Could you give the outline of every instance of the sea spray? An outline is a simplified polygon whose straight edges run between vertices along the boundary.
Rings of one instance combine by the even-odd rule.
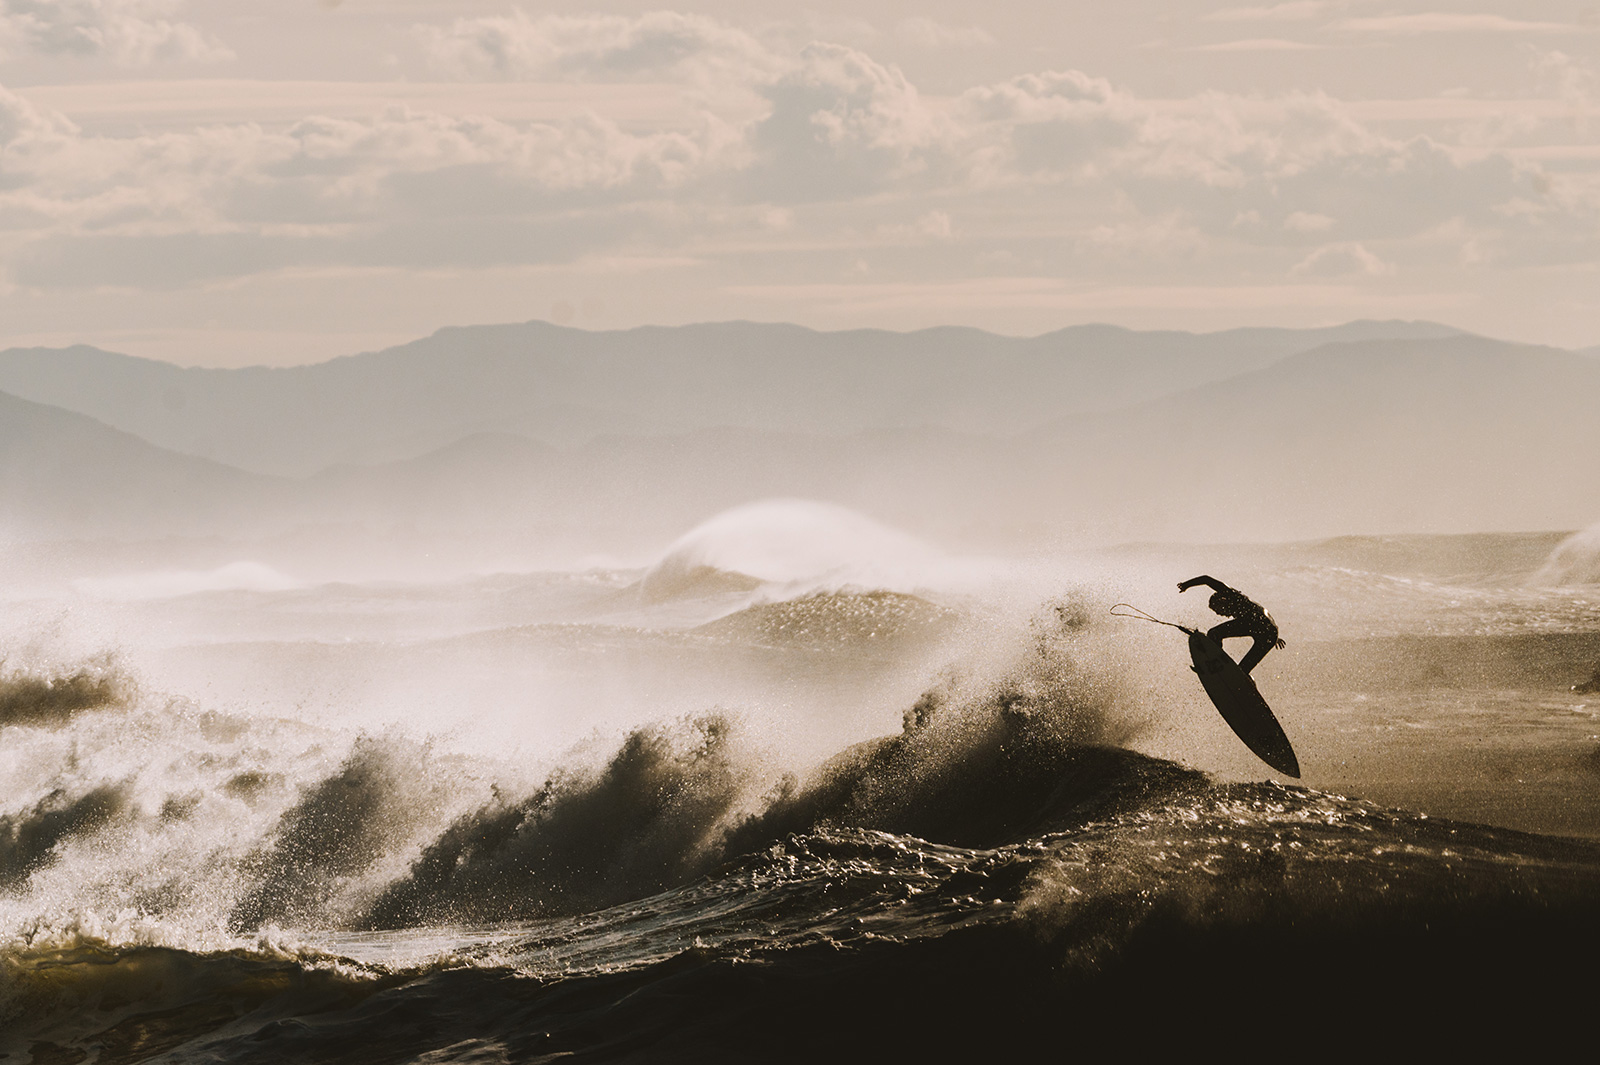
[[[432,778],[425,749],[397,737],[360,736],[335,774],[303,789],[299,800],[284,812],[270,841],[241,863],[247,880],[254,884],[229,913],[229,928],[242,932],[270,922],[293,926],[344,925],[358,903],[347,896],[360,890],[359,878],[388,856],[404,852],[419,827],[431,825],[448,790],[444,783]]]
[[[376,901],[365,923],[380,928],[427,923],[494,921],[581,912],[644,896],[694,877],[719,855],[717,829],[748,792],[752,773],[738,764],[732,749],[732,723],[721,715],[708,715],[632,731],[598,772],[560,771],[532,795],[515,802],[497,801],[458,820],[414,862],[409,874],[391,887]]]
[[[855,746],[824,765],[805,782],[790,774],[755,799],[762,773],[734,743],[732,722],[716,714],[633,730],[605,765],[594,771],[562,770],[521,801],[498,800],[456,821],[376,903],[364,923],[375,928],[467,921],[499,921],[583,912],[682,884],[730,857],[756,850],[793,833],[842,826],[919,834],[930,840],[995,843],[1102,804],[1141,759],[1115,747],[1136,729],[1115,676],[1095,654],[1099,638],[1077,603],[1051,603],[1032,626],[984,640],[908,709],[902,734]],[[1188,778],[1182,771],[1152,776],[1150,787]]]
[[[79,713],[124,703],[133,693],[133,682],[111,655],[103,655],[64,672],[12,667],[0,660],[0,725],[31,725],[60,726]]]

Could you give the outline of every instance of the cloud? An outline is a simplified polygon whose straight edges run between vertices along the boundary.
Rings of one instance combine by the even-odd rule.
[[[1372,253],[1358,241],[1325,246],[1317,249],[1288,270],[1291,277],[1334,278],[1360,274],[1376,277],[1392,274],[1396,268]]]
[[[1197,46],[1193,51],[1204,52],[1240,52],[1303,51],[1314,50],[1321,47],[1303,42],[1274,38],[1252,38]]]
[[[950,214],[940,210],[930,210],[908,224],[880,225],[876,231],[878,235],[896,243],[906,242],[923,243],[930,240],[939,241],[949,241],[954,233]]]
[[[806,46],[792,70],[762,90],[771,110],[750,129],[750,144],[756,158],[741,182],[749,194],[782,202],[799,202],[867,194],[892,183],[926,184],[944,170],[954,151],[960,132],[945,115],[927,106],[900,70],[877,62],[858,49],[819,43]]]
[[[1285,229],[1295,232],[1310,233],[1321,232],[1331,229],[1335,224],[1335,220],[1325,215],[1300,211],[1296,211],[1286,217],[1283,224]]]
[[[0,54],[33,53],[50,56],[72,56],[105,58],[122,65],[141,66],[159,62],[217,62],[233,58],[233,52],[215,38],[188,23],[173,20],[183,0],[0,0]]]
[[[706,16],[660,11],[639,15],[544,16],[532,19],[519,9],[508,16],[459,19],[447,27],[419,25],[414,30],[432,67],[458,77],[521,80],[555,79],[629,81],[671,80],[707,84],[769,79],[785,66],[784,61],[746,32]]]
[[[1429,12],[1404,15],[1398,14],[1345,19],[1332,24],[1329,28],[1354,33],[1400,36],[1476,33],[1505,34],[1532,34],[1593,32],[1591,28],[1569,23],[1521,20],[1493,14]]]
[[[699,177],[717,153],[717,142],[673,131],[631,133],[591,115],[564,122],[515,126],[493,120],[395,110],[367,121],[311,117],[281,132],[246,126],[121,138],[86,136],[66,121],[0,89],[0,226],[21,244],[8,258],[15,283],[43,287],[122,285],[173,287],[294,267],[336,264],[470,267],[501,263],[565,261],[623,245],[633,231],[662,232],[675,224],[650,207],[670,190]]]
[[[1162,271],[1178,258],[1281,273],[1291,248],[1303,275],[1374,277],[1372,246],[1408,264],[1407,240],[1427,244],[1449,228],[1454,248],[1473,246],[1498,262],[1557,248],[1565,259],[1600,259],[1600,186],[1583,172],[1550,171],[1509,149],[1392,135],[1327,94],[1243,95],[1211,92],[1180,100],[1148,99],[1081,70],[1043,71],[972,87],[952,98],[928,100],[900,69],[844,44],[782,47],[706,17],[659,12],[648,16],[473,18],[417,31],[433,58],[465,78],[537,77],[689,87],[684,106],[651,125],[582,113],[558,120],[503,120],[394,108],[363,118],[307,117],[284,128],[241,124],[118,136],[89,134],[17,93],[0,90],[0,264],[13,284],[46,288],[85,286],[177,287],[250,274],[345,267],[469,269],[505,265],[715,256],[719,241],[779,257],[830,243],[859,259],[869,246],[921,248],[968,264],[1007,261],[1008,269],[1065,270],[1101,257]],[[1582,66],[1551,52],[1539,68],[1571,94],[1593,91]]]
[[[905,43],[924,48],[975,48],[993,46],[996,40],[986,31],[974,26],[959,28],[948,26],[926,18],[913,17],[901,20],[895,27],[895,35]]]
[[[1202,21],[1237,22],[1242,21],[1300,21],[1318,17],[1337,5],[1327,0],[1292,0],[1274,5],[1220,9],[1200,17]]]

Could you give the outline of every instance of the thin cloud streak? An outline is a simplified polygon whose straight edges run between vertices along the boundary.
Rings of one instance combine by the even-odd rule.
[[[1324,46],[1278,38],[1252,38],[1197,46],[1191,50],[1199,52],[1268,52],[1311,51],[1318,50]]]
[[[1265,21],[1302,21],[1316,18],[1328,11],[1345,5],[1324,0],[1290,0],[1276,5],[1222,9],[1200,16],[1201,21],[1224,22]]]
[[[1570,34],[1595,32],[1595,27],[1569,23],[1521,20],[1494,14],[1430,12],[1417,14],[1374,16],[1346,19],[1331,24],[1329,28],[1344,32],[1379,35],[1410,36],[1432,34]]]
[[[1211,310],[1222,308],[1244,311],[1285,308],[1342,308],[1371,299],[1371,294],[1356,285],[1297,282],[1267,285],[1158,285],[1089,286],[1050,278],[1007,277],[1003,278],[970,278],[940,283],[855,283],[728,286],[724,291],[736,296],[783,302],[800,301],[825,305],[834,311],[852,312],[954,307],[980,309],[1031,308],[1137,310]],[[1382,301],[1385,306],[1400,306],[1412,301],[1438,311],[1460,304],[1460,298],[1444,292]]]

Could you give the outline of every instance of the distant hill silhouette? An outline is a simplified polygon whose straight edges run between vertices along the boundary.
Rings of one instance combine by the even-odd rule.
[[[1600,512],[1600,361],[1581,354],[1465,336],[1438,340],[1370,341],[1327,345],[1256,372],[1141,405],[1109,418],[1066,420],[1031,435],[1040,453],[1054,457],[1061,478],[1103,507],[1134,485],[1144,499],[1144,520],[1154,524],[1255,532],[1265,538],[1314,535],[1342,514],[1348,531],[1462,531],[1572,528]],[[1102,463],[1073,462],[1066,456],[1088,453],[1104,456]]]
[[[0,536],[47,537],[128,534],[163,535],[174,531],[207,532],[235,528],[275,500],[273,481],[210,461],[167,451],[87,417],[0,393]]]
[[[420,455],[476,434],[511,433],[566,447],[609,435],[669,435],[723,427],[838,436],[883,429],[939,428],[980,435],[1013,435],[1068,413],[1115,409],[1258,368],[1332,340],[1450,336],[1456,331],[1430,323],[1364,322],[1316,330],[1241,329],[1218,333],[1136,332],[1111,326],[1080,326],[1033,338],[1011,338],[959,327],[900,333],[871,330],[823,333],[796,326],[739,322],[595,333],[531,321],[523,324],[451,328],[402,346],[299,368],[187,369],[86,347],[0,351],[0,391],[85,414],[165,448],[264,473],[302,476],[337,464],[386,462]]]
[[[1600,509],[1600,360],[1581,354],[1458,335],[1432,339],[1372,339],[1326,344],[1231,376],[1110,410],[1084,411],[1009,437],[945,427],[814,428],[702,427],[662,434],[618,433],[559,447],[503,431],[471,432],[417,457],[374,464],[344,463],[298,479],[257,475],[158,448],[80,415],[0,395],[0,535],[221,534],[261,536],[297,528],[408,529],[425,536],[494,535],[533,542],[566,530],[568,542],[658,546],[707,516],[751,500],[783,496],[838,502],[900,528],[945,542],[1012,547],[1069,539],[1290,540],[1342,534],[1567,529],[1591,526]],[[638,403],[643,386],[631,381],[619,389]],[[410,394],[415,382],[392,381],[392,395]],[[312,431],[295,422],[280,429],[286,437]]]

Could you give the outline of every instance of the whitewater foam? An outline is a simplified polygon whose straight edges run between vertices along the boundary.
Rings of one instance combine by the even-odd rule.
[[[173,598],[206,592],[239,591],[286,591],[305,587],[303,583],[266,564],[252,561],[237,561],[209,570],[170,570],[129,573],[115,576],[78,578],[71,582],[71,587],[82,594],[109,599],[146,600]]]

